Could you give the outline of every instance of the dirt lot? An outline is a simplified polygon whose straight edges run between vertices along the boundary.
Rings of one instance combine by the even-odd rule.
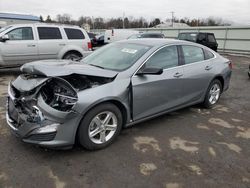
[[[172,113],[138,125],[132,128],[124,130],[116,142],[106,149],[94,152],[86,151],[77,146],[71,150],[63,151],[48,150],[23,143],[11,134],[5,121],[5,100],[7,83],[13,78],[13,71],[0,71],[0,187],[41,187],[56,188],[76,187],[93,188],[97,187],[106,188],[138,187],[189,188],[223,187],[242,188],[250,187],[250,81],[247,75],[247,68],[250,63],[250,58],[229,56],[234,64],[234,68],[230,88],[222,97],[219,103],[214,109],[208,110],[195,106]]]

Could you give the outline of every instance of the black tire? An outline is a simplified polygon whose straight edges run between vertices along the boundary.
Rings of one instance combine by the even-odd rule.
[[[71,52],[68,53],[63,56],[63,59],[66,59],[74,61],[79,61],[82,57],[83,56],[79,53]]]
[[[219,100],[222,92],[222,84],[220,80],[216,79],[214,79],[210,84],[207,90],[205,98],[203,104],[205,108],[211,108],[215,106]],[[216,103],[214,103],[209,100],[211,96],[210,91],[215,85],[219,86],[219,90],[220,88],[218,99],[214,102]]]
[[[122,128],[122,124],[123,120],[121,112],[117,106],[111,103],[104,103],[95,107],[88,112],[82,120],[78,130],[78,141],[82,147],[83,146],[85,149],[90,150],[95,150],[102,149],[106,147],[112,143],[117,137],[119,135]],[[98,144],[92,141],[89,135],[89,130],[91,125],[90,125],[92,121],[98,114],[105,112],[110,112],[114,114],[112,115],[115,115],[117,119],[117,125],[116,130],[115,130],[113,135],[110,139],[103,143],[98,143]]]

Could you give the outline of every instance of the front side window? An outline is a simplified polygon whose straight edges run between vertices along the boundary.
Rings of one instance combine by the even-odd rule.
[[[141,57],[150,49],[150,46],[137,44],[129,43],[113,43],[99,49],[95,51],[91,54],[82,60],[82,62],[90,65],[105,69],[113,70],[118,71],[122,71],[127,69],[131,66]]]
[[[34,39],[33,34],[32,28],[30,27],[21,27],[23,28],[18,28],[14,29],[7,33],[8,34],[9,40],[32,40]]]
[[[162,68],[164,69],[178,66],[178,54],[177,47],[175,46],[167,46],[169,47],[165,47],[156,52],[146,63],[146,67],[155,68]]]
[[[203,61],[204,59],[204,54],[202,48],[194,46],[187,46],[189,45],[185,46],[186,45],[182,46],[183,52],[185,63],[186,64],[188,64],[196,62]]]
[[[66,28],[64,29],[68,39],[72,40],[73,39],[84,39],[85,37],[81,30],[77,29]]]
[[[38,30],[39,38],[40,40],[53,39],[62,39],[61,33],[59,29],[60,28],[54,27],[38,27],[37,30]]]

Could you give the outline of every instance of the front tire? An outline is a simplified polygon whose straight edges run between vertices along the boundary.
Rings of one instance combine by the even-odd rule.
[[[72,60],[73,61],[77,61],[81,60],[82,57],[83,56],[77,53],[75,53],[71,52],[73,53],[68,53],[65,55],[64,55],[63,59]]]
[[[209,86],[206,94],[205,99],[203,103],[203,105],[207,108],[211,108],[215,106],[219,100],[220,97],[222,92],[222,86],[221,82],[217,79],[216,79],[212,81]]]
[[[113,142],[119,134],[121,130],[122,126],[122,116],[121,112],[117,106],[111,103],[104,103],[95,107],[88,112],[83,119],[78,130],[78,140],[81,145],[86,149],[91,150],[96,150],[105,148]]]

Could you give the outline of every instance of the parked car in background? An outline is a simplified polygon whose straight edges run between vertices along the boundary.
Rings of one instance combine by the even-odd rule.
[[[98,34],[100,35],[96,35],[96,39],[98,47],[99,46],[101,46],[105,44],[104,41],[104,34]]]
[[[109,29],[105,31],[104,38],[104,43],[110,43],[126,39],[130,36],[134,34],[138,34],[140,32],[135,30],[129,29]]]
[[[248,75],[250,79],[250,66],[249,64],[249,68]]]
[[[160,33],[143,33],[139,34],[134,34],[127,38],[129,39],[133,39],[146,38],[165,38],[164,34]]]
[[[48,147],[71,147],[77,139],[81,145],[87,149],[92,150],[104,148],[113,142],[123,128],[175,110],[199,103],[203,103],[205,107],[210,108],[216,105],[222,93],[228,89],[231,75],[231,62],[205,46],[185,41],[161,39],[137,39],[133,40],[125,40],[107,45],[95,51],[80,62],[50,60],[46,61],[39,61],[26,64],[21,67],[22,75],[8,85],[8,99],[6,120],[12,131],[25,142],[36,144]]]
[[[84,29],[76,26],[62,25],[52,24],[36,23],[34,24],[24,24],[12,25],[1,29],[0,36],[0,67],[11,67],[18,66],[25,63],[37,60],[48,59],[70,59],[74,60],[82,57],[89,53],[88,51],[92,49],[91,42],[87,33]]]
[[[91,41],[92,47],[95,47],[97,45],[96,34],[94,33],[88,32],[88,35]]]
[[[214,33],[197,32],[186,32],[184,33],[179,33],[178,38],[180,40],[185,40],[201,44],[210,48],[214,50],[215,51],[217,51],[218,45],[218,44],[214,35]]]

